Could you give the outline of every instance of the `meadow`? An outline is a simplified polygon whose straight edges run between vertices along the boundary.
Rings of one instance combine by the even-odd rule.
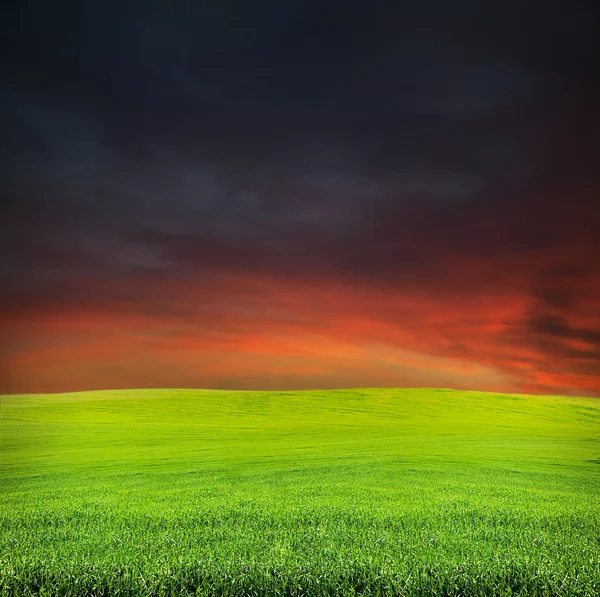
[[[503,596],[507,595],[600,596],[600,400],[423,389],[359,389],[331,391],[275,392],[188,390],[132,390],[1,397],[0,521],[0,595],[88,595],[313,596],[336,595]]]

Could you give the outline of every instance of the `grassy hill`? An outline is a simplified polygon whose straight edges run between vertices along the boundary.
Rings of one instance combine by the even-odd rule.
[[[600,583],[600,400],[419,389],[359,389],[353,390],[292,392],[245,392],[194,390],[108,391],[2,397],[0,487],[0,594],[185,595],[599,595]]]

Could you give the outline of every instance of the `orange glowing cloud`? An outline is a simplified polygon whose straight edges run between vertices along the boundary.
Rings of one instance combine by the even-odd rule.
[[[334,280],[291,281],[240,275],[220,277],[209,289],[187,281],[164,288],[150,285],[136,289],[137,296],[144,296],[137,310],[109,304],[86,311],[55,310],[15,313],[2,326],[14,339],[4,358],[13,392],[52,391],[109,387],[210,387],[268,389],[375,386],[433,386],[510,391],[575,392],[595,394],[597,387],[594,374],[552,371],[551,352],[523,338],[528,298],[516,292],[496,295],[467,294],[443,297],[418,288],[399,291],[383,286],[367,288]],[[562,347],[581,351],[587,346],[584,340],[570,337]],[[171,297],[169,312],[162,314],[156,306],[167,296]]]

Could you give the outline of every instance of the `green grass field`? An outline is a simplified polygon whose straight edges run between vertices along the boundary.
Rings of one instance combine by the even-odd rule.
[[[250,392],[175,390],[110,391],[2,397],[1,426],[0,553],[0,595],[462,595],[600,595],[600,400],[508,395],[442,390],[369,389],[301,392]]]

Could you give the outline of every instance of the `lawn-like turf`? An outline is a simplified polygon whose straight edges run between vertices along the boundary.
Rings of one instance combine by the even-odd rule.
[[[600,400],[429,390],[370,389],[302,392],[251,392],[172,390],[111,391],[2,397],[0,520],[0,595],[188,595],[600,595]]]

